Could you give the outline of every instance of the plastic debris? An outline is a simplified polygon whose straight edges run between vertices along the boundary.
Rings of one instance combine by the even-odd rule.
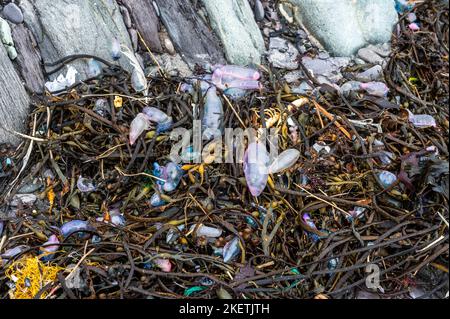
[[[49,92],[56,92],[64,90],[70,87],[76,83],[78,71],[72,66],[68,66],[67,72],[65,76],[61,74],[52,82],[46,82],[45,85]]]

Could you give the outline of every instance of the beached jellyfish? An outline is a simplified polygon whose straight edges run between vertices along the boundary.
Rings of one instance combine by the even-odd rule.
[[[79,233],[79,237],[84,237],[84,235],[81,231],[89,231],[93,230],[93,228],[89,223],[88,221],[77,220],[73,220],[64,224],[60,229],[62,235],[66,238],[70,236],[71,234],[75,233]]]
[[[382,171],[378,173],[378,178],[381,184],[384,188],[388,188],[392,186],[397,180],[397,176],[394,174],[388,171]]]
[[[288,169],[294,165],[295,165],[298,160],[300,157],[300,153],[298,150],[294,149],[288,149],[279,155],[273,162],[270,166],[269,169],[269,173],[272,174],[278,173]]]
[[[164,272],[171,272],[172,268],[172,265],[170,261],[166,259],[162,259],[158,258],[153,261],[154,264]]]
[[[197,227],[197,228],[196,233],[197,236],[200,237],[202,236],[210,238],[216,238],[221,236],[222,232],[222,230],[218,228],[201,225],[200,226],[194,225],[192,225],[190,229],[190,231],[192,231]]]
[[[56,235],[51,235],[48,240],[41,248],[40,246],[40,259],[45,262],[49,261],[53,259],[55,255],[55,252],[59,249],[59,245],[57,244],[61,243]]]
[[[223,83],[224,87],[227,88],[233,88],[245,90],[257,90],[262,88],[261,84],[259,81],[251,80],[231,80],[233,81],[228,81]]]
[[[411,30],[415,32],[415,31],[419,31],[420,29],[420,27],[418,23],[412,22],[414,23],[409,24],[408,27]]]
[[[157,124],[157,132],[158,134],[164,132],[168,130],[172,127],[173,123],[173,119],[165,113],[157,108],[153,107],[145,107],[142,112],[147,116],[148,120]]]
[[[202,129],[203,133],[202,138],[207,141],[217,138],[221,137],[223,132],[223,119],[224,113],[223,106],[222,102],[220,98],[217,94],[215,87],[211,87],[207,92],[206,97],[203,116],[202,121]]]
[[[161,199],[160,195],[158,193],[154,193],[149,201],[151,206],[157,208],[155,207],[160,207],[165,205],[168,203],[165,200]]]
[[[85,193],[92,192],[96,191],[97,188],[96,187],[89,179],[84,178],[81,176],[80,175],[77,181],[77,187],[80,192]]]
[[[241,251],[240,244],[239,246],[240,241],[238,237],[235,237],[224,246],[222,254],[223,254],[223,258],[225,263],[227,263],[231,261],[239,255]]]
[[[131,123],[130,127],[130,131],[129,140],[131,145],[133,145],[142,133],[150,128],[150,123],[148,117],[143,113],[139,113]]]
[[[112,59],[116,61],[116,60],[120,59],[121,55],[121,44],[119,40],[120,39],[114,38],[112,39],[111,48],[111,55]]]
[[[244,162],[243,166],[244,172],[248,186],[250,191],[253,196],[258,196],[262,193],[265,188],[267,184],[268,178],[268,169],[270,161],[269,155],[264,144],[259,142],[254,142],[249,145],[247,150],[244,156]]]
[[[164,167],[155,162],[153,165],[154,167],[153,171],[153,175],[161,179],[157,181],[157,183],[163,191],[168,192],[175,190],[178,186],[184,173],[180,166],[172,162],[169,163]]]
[[[306,224],[313,229],[316,229],[317,231],[317,228],[315,224],[311,218],[309,214],[305,213],[304,215],[303,213],[303,219]],[[314,233],[309,233],[308,231],[308,236],[314,241],[312,242],[316,242],[320,240],[320,236]]]
[[[171,192],[175,190],[178,186],[184,173],[180,166],[172,162],[171,162],[166,165],[165,169],[165,173],[163,177],[166,181],[162,187],[162,189],[166,192]]]
[[[173,242],[177,239],[179,238],[179,233],[185,229],[185,225],[183,224],[184,225],[180,225],[177,227],[178,231],[172,228],[169,230],[166,236],[166,243],[169,244]]]
[[[226,66],[221,66],[215,69],[212,78],[213,82],[220,82],[224,80],[234,79],[239,80],[259,80],[261,75],[258,71],[250,68],[232,65],[224,65]]]
[[[96,60],[92,58],[88,60],[88,77],[93,78],[99,76],[102,72],[102,67],[100,63]]]

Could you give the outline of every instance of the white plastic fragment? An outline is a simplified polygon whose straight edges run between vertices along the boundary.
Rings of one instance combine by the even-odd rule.
[[[45,87],[47,88],[49,92],[55,92],[63,90],[75,84],[78,72],[73,66],[69,66],[66,75],[60,74],[53,82],[49,82],[45,83]]]

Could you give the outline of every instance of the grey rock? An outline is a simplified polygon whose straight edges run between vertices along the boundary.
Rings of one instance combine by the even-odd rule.
[[[152,1],[148,0],[123,0],[122,2],[127,8],[131,16],[131,19],[134,23],[136,28],[139,32],[150,49],[155,52],[163,52],[162,48],[161,43],[158,36],[158,32],[160,29],[160,25],[159,20],[155,11]]]
[[[254,13],[256,21],[260,22],[261,21],[263,20],[265,15],[265,11],[263,6],[260,0],[255,0]]]
[[[29,108],[29,99],[21,80],[7,54],[4,46],[0,44],[0,128],[0,144],[3,143],[17,144],[21,141],[17,136],[9,131],[13,130],[18,132],[22,132],[24,128],[24,122],[27,116]]]
[[[97,56],[112,62],[111,51],[112,39],[117,38],[124,45],[131,49],[131,43],[119,9],[115,0],[101,1],[79,0],[62,0],[58,1],[48,0],[23,0],[20,5],[23,12],[26,24],[31,30],[38,44],[44,63],[51,63],[69,55],[80,54],[89,54]],[[88,59],[79,59],[70,64],[79,72],[81,79],[86,78],[88,73]],[[132,72],[132,67],[127,59],[123,57],[117,62],[128,71]],[[58,74],[52,74],[51,80],[56,78]],[[47,71],[51,70],[50,66]]]
[[[12,39],[11,29],[7,21],[3,19],[0,16],[0,37],[1,43],[5,44],[3,45],[14,46],[13,37]]]
[[[341,69],[349,64],[350,60],[349,58],[341,57],[332,58],[326,59],[317,59],[319,58],[314,59],[309,57],[304,57],[302,60],[303,65],[311,72],[312,72],[314,76],[321,76],[325,77],[332,82],[336,82],[340,80],[343,76],[340,72]]]
[[[299,70],[297,70],[289,72],[284,75],[284,80],[288,83],[292,83],[297,81],[300,79],[305,77],[305,75],[303,71]]]
[[[138,35],[137,31],[135,29],[131,28],[132,29],[128,29],[128,33],[129,31],[130,38],[134,51],[137,51],[138,47],[138,41],[139,43]]]
[[[350,56],[356,53],[359,48],[367,46],[370,42],[374,44],[387,42],[390,40],[393,27],[398,20],[398,16],[394,5],[394,1],[390,0],[360,0],[356,1],[350,0],[331,1],[305,0],[288,0],[299,8],[296,12],[297,18],[304,24],[310,33],[321,42],[328,51],[337,56]]]
[[[269,62],[276,68],[281,68],[291,70],[296,70],[299,66],[298,57],[299,59],[299,53],[293,44],[286,40],[278,37],[270,38],[269,52],[268,57]]]
[[[5,45],[5,48],[9,57],[11,60],[15,60],[17,57],[17,52],[15,48],[16,47]]]
[[[159,8],[161,19],[177,51],[189,66],[193,67],[197,64],[201,65],[208,64],[221,64],[225,62],[223,52],[218,39],[198,14],[191,1],[177,0],[155,0]]]
[[[247,0],[229,0],[225,1],[219,0],[202,0],[208,15],[212,28],[221,39],[228,61],[233,64],[239,65],[260,64],[261,60],[261,56],[265,50],[265,46],[264,41],[258,26],[255,21],[252,10]]]
[[[124,23],[127,28],[131,28],[132,26],[132,22],[129,10],[126,7],[122,6],[118,6],[120,7],[120,11],[122,15]]]
[[[361,82],[355,81],[349,81],[342,85],[340,89],[343,94],[345,95],[349,95],[350,93],[360,91],[360,88]]]
[[[21,75],[24,80],[27,87],[32,91],[39,94],[43,93],[45,80],[42,68],[42,61],[39,53],[37,49],[37,45],[30,31],[22,24],[13,25],[12,32],[18,54],[18,56],[15,62],[16,62]]]
[[[379,64],[379,65],[383,64],[384,60],[384,59],[377,54],[377,53],[372,50],[368,48],[362,48],[358,50],[358,57],[365,61],[369,63],[375,64]]]
[[[385,58],[389,56],[391,52],[391,47],[389,43],[383,43],[385,44],[373,45],[372,44],[368,46],[366,47],[376,53],[380,56]]]
[[[158,63],[164,71],[170,75],[176,76],[187,77],[191,76],[192,72],[190,68],[187,63],[183,60],[179,54],[174,55],[174,56],[166,53],[159,55],[155,56]],[[158,74],[158,66],[153,66],[146,69],[146,74],[149,75],[154,76]]]
[[[22,12],[19,7],[15,4],[13,3],[9,3],[4,7],[2,12],[3,12],[4,17],[10,21],[16,24],[19,24],[23,22],[24,18]]]
[[[299,94],[306,94],[310,93],[313,89],[306,81],[303,81],[300,85],[291,89],[292,93]]]
[[[356,75],[356,80],[363,82],[367,82],[376,81],[381,78],[383,73],[383,68],[379,65],[377,65],[363,72]]]

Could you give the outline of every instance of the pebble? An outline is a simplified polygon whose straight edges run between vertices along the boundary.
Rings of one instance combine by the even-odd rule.
[[[264,8],[260,0],[256,0],[255,2],[255,6],[254,11],[256,21],[261,21],[264,19],[265,13]]]
[[[343,57],[338,57],[326,59],[317,59],[319,58],[314,59],[309,57],[304,57],[302,60],[305,67],[317,77],[321,76],[325,77],[332,82],[336,82],[343,78],[341,72],[340,74],[340,69],[348,65],[351,59]]]
[[[304,81],[297,87],[295,87],[291,89],[292,93],[296,94],[300,94],[304,95],[309,93],[314,89],[305,81]]]
[[[384,61],[382,57],[380,57],[377,53],[372,50],[368,48],[363,48],[358,51],[358,56],[365,61],[369,63],[381,65]]]
[[[120,11],[122,15],[124,23],[127,28],[131,28],[132,27],[132,23],[131,19],[130,14],[127,8],[123,6],[120,6]]]
[[[379,65],[377,65],[363,72],[356,75],[356,80],[363,82],[367,82],[376,81],[381,78],[381,77],[383,73],[383,68]]]
[[[352,92],[356,92],[360,90],[360,88],[361,82],[357,81],[349,81],[342,85],[341,88],[340,87],[342,93],[346,96]]]
[[[171,40],[168,36],[167,34],[164,34],[160,37],[162,38],[162,42],[165,48],[169,54],[174,55],[176,54],[176,51],[173,44]]]
[[[299,55],[299,51],[295,47],[295,46],[286,40],[278,37],[270,38],[269,56],[268,58],[270,63],[277,68],[282,68],[290,70],[296,70],[299,66],[298,59]]]
[[[137,51],[138,47],[138,34],[136,30],[134,29],[128,29],[129,33],[133,48],[134,51]]]
[[[11,206],[16,207],[20,205],[30,206],[34,204],[36,202],[37,198],[37,196],[33,194],[19,194],[15,195],[10,203]]]
[[[24,18],[23,14],[21,10],[17,5],[13,3],[9,3],[4,7],[3,12],[4,17],[13,23],[18,24],[22,23],[24,20]]]

